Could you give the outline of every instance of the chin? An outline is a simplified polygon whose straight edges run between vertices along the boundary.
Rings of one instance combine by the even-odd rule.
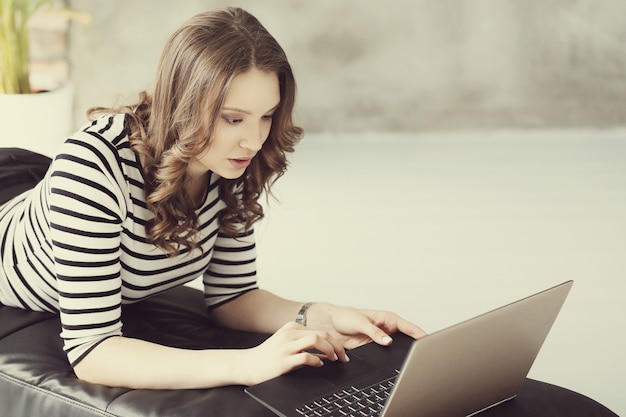
[[[233,180],[242,177],[246,170],[233,172],[232,170],[224,170],[222,171],[215,171],[213,172],[223,178]]]

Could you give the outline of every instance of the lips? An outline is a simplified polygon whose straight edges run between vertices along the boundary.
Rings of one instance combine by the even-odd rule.
[[[237,169],[243,169],[249,166],[253,158],[249,157],[245,157],[243,158],[232,158],[228,159],[232,166]]]

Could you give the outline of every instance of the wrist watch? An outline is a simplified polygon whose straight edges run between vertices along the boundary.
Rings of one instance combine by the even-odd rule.
[[[306,314],[309,307],[315,303],[312,302],[308,302],[303,305],[298,312],[296,318],[296,323],[306,326],[307,320]]]

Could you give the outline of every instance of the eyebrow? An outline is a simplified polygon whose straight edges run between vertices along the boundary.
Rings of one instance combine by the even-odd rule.
[[[225,107],[221,110],[230,111],[231,111],[248,115],[249,115],[253,114],[250,111],[234,107]],[[268,113],[273,111],[277,109],[279,107],[280,103],[277,104],[277,105],[265,112],[263,113]]]

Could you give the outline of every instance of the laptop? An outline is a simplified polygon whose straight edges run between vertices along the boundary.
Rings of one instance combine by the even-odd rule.
[[[416,340],[399,333],[393,335],[394,341],[388,348],[371,343],[349,351],[350,363],[326,362],[322,368],[302,367],[282,376],[246,388],[245,392],[278,415],[286,417],[352,416],[415,417],[450,417],[469,416],[515,397],[526,377],[574,282],[568,281],[559,285]]]

